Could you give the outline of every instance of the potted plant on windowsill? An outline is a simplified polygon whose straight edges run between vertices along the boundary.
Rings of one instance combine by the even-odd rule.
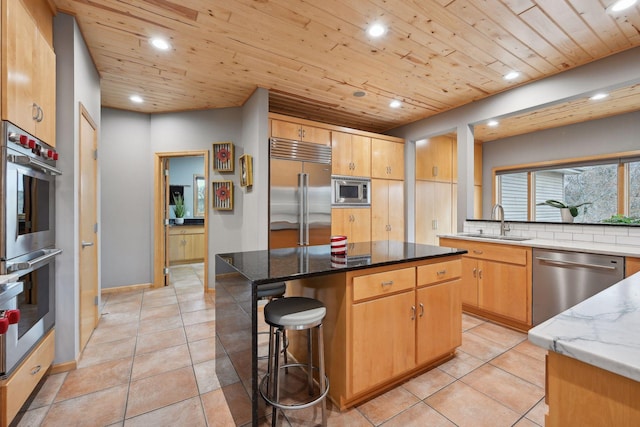
[[[585,205],[591,204],[593,202],[585,202],[580,204],[574,205],[569,205],[563,202],[551,199],[543,202],[537,203],[537,205],[546,205],[554,207],[560,209],[561,217],[563,222],[573,222],[574,218],[578,215],[578,208]]]
[[[175,224],[179,224],[179,225],[184,223],[185,208],[183,196],[179,194],[174,194],[174,201],[175,203],[174,208],[175,220]]]

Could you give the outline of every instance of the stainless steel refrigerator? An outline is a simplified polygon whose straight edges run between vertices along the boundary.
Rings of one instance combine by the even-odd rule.
[[[296,141],[277,138],[270,138],[270,226],[269,245],[270,249],[300,246],[330,244],[331,223],[331,147],[302,141]]]

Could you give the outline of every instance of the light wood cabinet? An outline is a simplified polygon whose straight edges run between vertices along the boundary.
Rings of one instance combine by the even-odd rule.
[[[531,271],[531,248],[517,246],[443,238],[440,242],[440,246],[460,248],[469,251],[462,258],[462,281],[461,294],[464,310],[477,314],[522,330],[528,330],[532,323],[531,314],[532,300],[531,284],[532,280]]]
[[[399,181],[376,179],[372,179],[371,184],[371,209],[372,213],[371,226],[371,240],[395,240],[404,241],[404,181]]]
[[[372,178],[392,179],[399,180],[404,180],[404,144],[373,138],[371,140],[371,174]]]
[[[337,175],[350,176],[371,177],[371,138],[364,136],[334,131],[331,134],[332,158],[332,174]]]
[[[353,356],[352,373],[352,394],[361,393],[404,373],[414,367],[415,339],[415,328],[412,309],[415,303],[414,290],[401,293],[357,304],[352,307],[352,322],[353,334],[352,352]]]
[[[625,277],[628,277],[636,273],[640,272],[640,258],[626,257],[625,260]]]
[[[56,78],[55,55],[52,47],[40,31],[35,21],[20,0],[8,0],[2,3],[2,118],[11,122],[50,145],[55,147],[55,96]]]
[[[4,427],[9,425],[28,398],[31,394],[38,383],[44,376],[54,360],[55,348],[55,331],[51,330],[45,337],[11,375],[7,380],[0,381],[0,426]]]
[[[371,241],[371,208],[332,208],[331,231],[332,235],[345,235],[350,243]]]
[[[192,262],[199,262],[204,260],[204,227],[200,226],[173,226],[169,232],[169,261],[171,265],[176,264]]]
[[[416,142],[416,179],[443,182],[453,182],[453,138],[450,136],[438,136],[432,138],[421,140]]]
[[[331,142],[330,131],[327,129],[306,125],[298,123],[272,119],[271,122],[271,136],[294,140],[311,142],[329,146]]]
[[[416,181],[415,192],[415,238],[417,243],[438,245],[438,234],[450,234],[453,228],[454,208],[454,204],[452,196],[452,184],[448,183],[428,181]]]

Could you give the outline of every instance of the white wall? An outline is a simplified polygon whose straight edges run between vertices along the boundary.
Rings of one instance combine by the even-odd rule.
[[[105,108],[102,117],[102,145],[100,157],[102,171],[102,214],[104,219],[102,247],[103,257],[102,288],[153,282],[153,251],[155,240],[153,231],[154,203],[153,199],[154,179],[153,164],[156,153],[197,150],[209,150],[211,158],[213,142],[230,141],[234,143],[235,163],[234,173],[216,173],[210,168],[210,180],[232,180],[234,184],[234,211],[213,211],[211,199],[209,203],[209,287],[214,287],[215,268],[214,254],[267,248],[268,143],[268,98],[266,89],[258,89],[243,107],[201,111],[147,115]],[[239,186],[238,157],[245,153],[254,156],[254,187],[248,191]],[[122,204],[131,207],[131,214],[123,218]]]
[[[505,117],[515,113],[530,111],[562,101],[576,99],[600,90],[610,90],[640,82],[640,47],[638,47],[544,79],[506,91],[476,102],[471,103],[444,113],[391,130],[389,134],[403,138],[407,141],[408,162],[414,161],[410,154],[416,151],[411,147],[417,140],[457,130],[458,140],[458,172],[462,172],[458,180],[458,229],[462,230],[464,220],[473,216],[473,157],[470,153],[472,138],[469,128],[488,119]],[[413,198],[415,175],[405,175],[408,195]],[[406,221],[411,230],[415,221],[414,209],[406,209]],[[482,194],[485,204],[492,202]],[[412,201],[408,200],[408,206],[412,206]],[[483,164],[483,170],[487,170],[487,166]],[[504,150],[511,150],[505,146]]]
[[[74,361],[79,353],[78,343],[79,331],[79,309],[78,226],[78,178],[79,108],[81,102],[100,130],[100,80],[74,18],[68,15],[60,13],[54,19],[54,49],[56,53],[57,94],[56,105],[56,147],[61,155],[57,165],[63,172],[62,176],[56,178],[56,245],[64,251],[56,260],[56,353],[54,363]],[[99,260],[99,270],[102,268]]]

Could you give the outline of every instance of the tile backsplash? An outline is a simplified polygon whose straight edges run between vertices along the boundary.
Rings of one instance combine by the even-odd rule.
[[[624,245],[640,246],[640,226],[617,226],[581,224],[565,224],[512,222],[506,221],[510,228],[507,235],[549,240],[556,240]],[[481,231],[487,234],[500,234],[500,221],[473,221],[465,221],[463,232],[468,233],[477,233]]]

